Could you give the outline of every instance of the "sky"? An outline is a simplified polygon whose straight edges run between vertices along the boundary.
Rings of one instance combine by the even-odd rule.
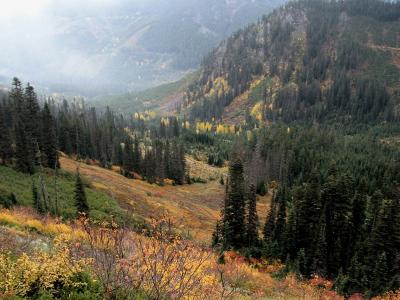
[[[165,50],[164,43],[159,44],[150,39],[142,44],[138,43],[146,30],[152,29],[157,38],[164,33],[161,26],[175,24],[170,18],[180,17],[185,21],[188,6],[196,8],[198,4],[201,12],[194,12],[204,16],[200,18],[204,23],[211,22],[216,15],[208,13],[203,4],[205,0],[0,0],[0,84],[6,83],[14,76],[18,77],[24,82],[36,83],[44,88],[67,91],[77,88],[97,92],[98,86],[106,91],[139,88],[144,88],[151,84],[158,84],[179,78],[186,70],[174,69],[175,54],[180,59],[180,51]],[[208,0],[207,3],[228,1],[234,3],[238,0]],[[170,31],[170,35],[165,36],[175,42],[175,32]],[[196,24],[191,24],[190,30],[195,30]],[[169,64],[170,68],[160,67]],[[269,2],[273,0],[257,0]],[[246,0],[250,3],[256,0]],[[178,18],[176,24],[180,24]]]
[[[42,16],[51,3],[51,0],[0,0],[1,7],[0,12],[0,22],[5,23],[3,22],[8,22],[26,17],[33,18]]]
[[[38,18],[50,16],[55,11],[60,12],[64,10],[83,10],[101,8],[105,8],[119,5],[123,3],[139,3],[146,0],[130,0],[132,1],[124,0],[0,0],[0,23],[15,21],[16,19],[27,18]]]

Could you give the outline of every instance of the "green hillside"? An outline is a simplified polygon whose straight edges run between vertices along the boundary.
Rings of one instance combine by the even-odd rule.
[[[56,179],[52,171],[48,170],[44,176],[46,189],[50,199],[54,202],[57,194],[59,208],[61,216],[68,218],[76,218],[76,210],[74,203],[75,175],[62,171]],[[0,166],[0,197],[9,197],[12,192],[16,196],[17,204],[32,206],[32,183],[38,184],[39,175],[37,174],[31,176],[14,170],[8,167]],[[89,183],[86,181],[86,193],[91,211],[91,216],[97,220],[109,219],[112,215],[118,220],[122,220],[124,216],[124,211],[119,206],[117,202],[104,193],[95,190],[91,188]]]
[[[197,73],[193,73],[188,75],[179,81],[162,85],[142,91],[119,95],[100,96],[93,99],[90,104],[103,109],[108,106],[110,109],[118,113],[127,114],[131,114],[134,112],[141,112],[147,110],[153,110],[164,113],[175,111],[177,105],[183,97],[183,93],[193,81]]]

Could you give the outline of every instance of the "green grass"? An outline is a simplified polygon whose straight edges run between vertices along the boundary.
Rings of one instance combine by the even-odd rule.
[[[36,174],[32,176],[18,172],[8,167],[0,166],[0,195],[4,196],[8,196],[13,192],[16,196],[18,204],[27,206],[32,205],[32,182],[38,183],[39,174]],[[86,187],[85,190],[91,210],[91,217],[96,220],[102,220],[109,219],[112,215],[118,220],[122,220],[125,216],[124,210],[120,207],[116,201],[104,193],[91,189],[89,184],[85,182]],[[61,171],[57,179],[58,201],[61,215],[66,218],[74,218],[76,214],[74,203],[74,199],[75,176],[67,172]],[[55,200],[55,178],[50,170],[45,175],[45,181],[48,193],[51,198]]]
[[[250,103],[250,104],[254,104],[258,102],[258,101],[262,101],[264,98],[265,91],[269,86],[271,82],[271,78],[267,78],[265,79],[264,79],[256,86],[252,89],[251,89],[249,97]]]
[[[134,112],[142,112],[146,110],[157,110],[161,101],[169,97],[179,93],[185,91],[189,85],[194,79],[197,73],[193,73],[186,76],[182,79],[176,82],[166,84],[162,85],[142,91],[119,95],[105,96],[98,97],[92,100],[91,104],[99,108],[105,108],[108,106],[113,111],[124,114],[131,114]]]

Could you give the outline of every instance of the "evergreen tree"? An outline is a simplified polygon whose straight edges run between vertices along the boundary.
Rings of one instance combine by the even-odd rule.
[[[45,103],[42,113],[42,132],[41,137],[42,153],[43,155],[42,160],[42,164],[46,167],[55,169],[60,167],[58,156],[58,150],[55,123],[49,108],[48,103]]]
[[[222,245],[223,241],[223,230],[221,222],[221,220],[220,220],[216,222],[216,226],[214,231],[212,235],[212,247],[217,247]]]
[[[80,175],[79,170],[77,170],[75,188],[74,194],[75,208],[76,206],[78,216],[81,215],[89,216],[90,210],[87,200],[83,182]]]
[[[16,151],[15,152],[16,165],[16,169],[22,172],[32,174],[34,173],[34,153],[35,153],[32,142],[32,137],[28,127],[27,126],[27,110],[22,89],[21,82],[16,78],[14,78],[12,88],[10,94],[10,99],[14,102],[15,108],[15,123],[14,130]]]
[[[1,164],[6,165],[4,164],[8,164],[11,160],[13,156],[12,142],[11,140],[10,131],[6,123],[5,113],[3,105],[0,104],[0,154]]]
[[[327,208],[325,207],[322,213],[318,226],[318,231],[316,235],[315,244],[315,250],[313,251],[314,255],[312,268],[315,273],[319,275],[324,277],[328,276],[328,268],[327,270],[328,262],[328,244],[326,238],[326,227],[327,229],[326,220],[326,216],[327,214],[325,210]]]
[[[113,156],[112,160],[114,165],[123,166],[123,157],[124,159],[123,150],[121,144],[122,143],[117,142],[114,146]]]
[[[41,147],[40,130],[40,126],[37,125],[40,124],[40,117],[39,115],[40,109],[37,97],[33,87],[28,83],[25,89],[25,93],[24,94],[26,109],[25,122],[26,130],[29,134],[31,139],[31,144],[30,146],[33,150],[32,154],[36,152],[34,151],[39,143]],[[31,159],[35,159],[34,155]]]
[[[246,231],[247,245],[249,247],[253,247],[257,246],[259,241],[258,232],[258,227],[259,225],[257,211],[257,203],[256,189],[255,187],[252,183],[249,188],[248,194],[247,197],[247,210],[246,219],[247,233]]]
[[[156,182],[156,158],[154,149],[148,149],[146,156],[146,177],[148,181],[148,182],[152,184]]]
[[[273,233],[273,241],[277,244],[279,251],[281,257],[282,257],[285,250],[285,240],[286,218],[286,196],[285,189],[284,187],[279,189],[277,196],[276,203],[278,204],[278,208],[276,220]]]
[[[13,207],[14,206],[18,204],[18,202],[16,196],[13,192],[10,194],[10,201]]]
[[[134,171],[134,167],[133,152],[132,146],[131,139],[128,137],[125,142],[123,154],[123,163],[124,175],[128,177],[132,177],[132,172]]]
[[[169,140],[166,140],[165,147],[163,155],[164,166],[165,172],[165,176],[170,179],[172,179],[171,170],[172,169],[170,161],[171,157],[170,146]]]
[[[277,209],[275,199],[275,193],[272,198],[270,209],[267,216],[263,231],[264,242],[271,242],[273,239],[273,233],[275,229],[275,225]]]
[[[337,169],[335,164],[332,164],[329,170],[329,175],[327,181],[323,186],[322,199],[325,206],[326,237],[327,247],[327,254],[328,270],[329,274],[337,275],[341,266],[345,267],[350,258],[346,255],[346,251],[349,241],[349,232],[351,217],[351,199],[349,194],[351,190],[351,183],[349,178],[345,176],[341,178],[339,178]],[[344,273],[347,270],[343,269]]]
[[[139,174],[141,173],[142,155],[140,150],[139,141],[138,137],[135,137],[134,144],[134,151],[133,156],[134,154],[133,161],[133,168],[135,172]]]
[[[33,205],[36,210],[41,214],[45,213],[45,210],[42,204],[42,202],[38,192],[38,190],[35,184],[33,182],[32,185],[32,195]]]
[[[169,163],[169,173],[170,171],[169,177],[174,180],[175,183],[180,185],[184,183],[185,175],[185,154],[184,150],[183,145],[178,145],[178,143],[173,141],[172,146],[172,154],[170,151],[170,159],[168,159]]]
[[[240,159],[236,157],[231,164],[229,170],[229,185],[225,201],[223,222],[224,230],[224,241],[227,248],[241,249],[245,243],[246,226],[245,225],[245,198],[244,187],[243,166]]]
[[[381,206],[382,206],[384,197],[381,191],[380,190],[376,190],[368,201],[366,218],[368,219],[366,220],[367,226],[367,231],[371,233],[372,230],[376,225],[378,218]]]

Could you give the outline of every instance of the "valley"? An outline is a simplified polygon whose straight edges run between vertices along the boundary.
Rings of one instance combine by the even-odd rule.
[[[105,170],[97,166],[88,165],[63,157],[60,161],[63,169],[70,172],[74,172],[78,165],[81,174],[87,178],[95,189],[106,193],[118,202],[120,206],[127,210],[127,213],[139,216],[147,221],[154,219],[159,219],[164,217],[172,220],[175,225],[184,236],[207,245],[210,243],[212,233],[214,229],[216,220],[219,218],[220,214],[221,205],[224,193],[224,187],[218,182],[222,174],[226,174],[227,170],[221,170],[209,167],[208,173],[211,176],[206,178],[208,182],[204,184],[200,183],[190,185],[178,186],[167,185],[162,187],[139,180],[134,180],[123,177],[117,171]],[[260,202],[259,208],[261,215],[266,215],[266,208],[267,200]],[[203,176],[207,174],[207,172],[201,172]],[[193,167],[192,172],[197,172]],[[209,177],[213,179],[209,182]]]
[[[0,80],[13,76],[0,92],[0,299],[11,300],[93,300],[313,299],[392,300],[400,297],[400,35],[400,2],[376,0],[303,0],[289,1],[229,0],[211,1],[118,0],[96,4],[91,1],[79,5],[74,2],[39,6],[22,22],[10,17],[6,22],[8,35],[30,24],[44,14],[55,19],[57,26],[40,29],[47,19],[31,30],[64,50],[55,63],[51,56],[44,58],[35,46],[25,57],[15,52],[15,60],[5,63],[0,59]],[[11,68],[12,61],[27,68],[24,72]],[[31,73],[24,59],[37,66],[37,72]],[[6,52],[13,47],[4,45]]]

